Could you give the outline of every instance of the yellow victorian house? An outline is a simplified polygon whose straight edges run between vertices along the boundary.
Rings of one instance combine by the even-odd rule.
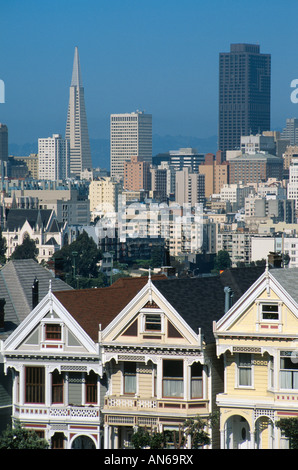
[[[217,402],[220,412],[221,449],[280,449],[288,447],[288,443],[276,425],[278,419],[298,416],[298,268],[287,268],[271,269],[267,266],[264,272],[245,293],[225,314],[220,320],[214,323],[213,331],[216,341],[217,356],[224,359],[224,392],[217,395]]]

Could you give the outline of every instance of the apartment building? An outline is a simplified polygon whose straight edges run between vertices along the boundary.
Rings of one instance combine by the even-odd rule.
[[[198,168],[200,174],[205,176],[205,198],[208,198],[214,194],[219,194],[223,186],[229,183],[229,162],[223,160],[223,156],[222,152],[218,151],[215,156],[214,154],[205,154],[205,161]]]
[[[143,190],[147,191],[150,190],[151,186],[150,164],[148,161],[144,161],[139,157],[135,155],[131,157],[130,161],[125,161],[124,165],[123,186],[125,190],[129,190],[136,191]]]
[[[96,214],[100,215],[104,214],[108,212],[117,212],[118,208],[119,182],[118,184],[113,178],[109,177],[102,177],[94,180],[90,182],[89,189],[90,213],[92,213],[91,218],[93,218]]]
[[[70,150],[69,141],[61,137],[61,134],[53,134],[52,137],[38,139],[38,179],[43,180],[48,180],[52,181],[65,180],[70,177]]]

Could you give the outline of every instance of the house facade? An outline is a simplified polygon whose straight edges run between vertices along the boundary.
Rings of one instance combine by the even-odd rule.
[[[220,322],[224,312],[231,303],[231,291],[236,304],[260,275],[260,268],[226,270],[223,274],[204,278],[172,279],[161,276],[120,279],[108,288],[53,291],[50,283],[48,292],[1,345],[0,353],[6,374],[11,374],[13,383],[12,402],[12,421],[19,420],[24,427],[35,430],[50,443],[51,448],[71,449],[76,448],[115,449],[130,448],[132,434],[139,428],[146,428],[157,432],[168,431],[171,435],[173,448],[177,443],[180,429],[188,418],[207,418],[222,407],[222,399],[225,395],[224,382],[224,354],[230,350],[215,343],[212,321]],[[206,428],[212,443],[204,448],[220,448],[222,435],[217,428]],[[183,445],[186,449],[191,447],[189,438]]]
[[[2,356],[4,360],[4,369],[12,371],[13,379],[12,421],[18,420],[25,428],[33,430],[50,442],[50,447],[55,449],[62,448],[100,448],[100,378],[102,370],[98,347],[57,299],[50,288],[48,293],[37,306],[2,345]]]
[[[131,436],[136,429],[143,427],[161,432],[166,431],[176,431],[177,435],[185,420],[198,415],[205,419],[214,410],[213,393],[216,388],[220,389],[221,383],[215,369],[212,377],[213,364],[212,349],[204,343],[202,329],[194,331],[183,317],[160,291],[150,279],[148,283],[102,332],[101,336],[102,364],[106,372],[109,385],[102,410],[104,426],[104,445],[106,449],[113,449],[130,447]],[[219,443],[215,433],[212,437],[213,446]],[[169,279],[161,283],[172,283]],[[191,444],[186,443],[186,448]]]
[[[254,449],[280,449],[288,447],[288,442],[276,424],[282,418],[298,416],[298,368],[297,364],[298,338],[298,296],[297,292],[298,270],[294,268],[288,269],[267,269],[247,291],[227,312],[220,320],[214,323],[214,333],[216,340],[217,356],[224,359],[224,392],[217,395],[217,402],[220,412],[221,449],[249,448]]]

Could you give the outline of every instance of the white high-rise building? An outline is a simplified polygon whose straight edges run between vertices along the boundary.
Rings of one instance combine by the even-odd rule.
[[[289,168],[289,182],[287,188],[287,198],[295,200],[295,204],[296,212],[297,214],[298,204],[298,157],[293,157],[292,160],[291,164]]]
[[[152,115],[137,111],[132,113],[118,114],[112,114],[110,117],[110,154],[111,176],[123,176],[124,172],[124,161],[130,161],[132,156],[138,156],[141,160],[146,161],[151,163],[152,159]]]
[[[40,180],[49,180],[53,181],[69,179],[69,160],[70,154],[69,141],[61,137],[61,134],[53,134],[52,137],[38,139],[38,176]]]
[[[69,94],[69,102],[65,138],[70,141],[70,170],[71,174],[80,177],[82,171],[86,169],[92,169],[92,163],[89,138],[86,114],[84,96],[84,89],[82,83],[78,49],[76,46],[75,51],[72,78]]]

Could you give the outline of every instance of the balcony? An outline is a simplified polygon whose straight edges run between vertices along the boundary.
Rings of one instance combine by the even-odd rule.
[[[65,423],[78,422],[82,423],[87,421],[89,423],[98,423],[100,418],[100,407],[96,405],[76,406],[67,405],[63,406],[54,405],[50,406],[25,404],[27,405],[14,405],[13,413],[13,417],[22,421],[28,420],[33,421],[31,420],[38,421],[59,422],[63,421]]]
[[[208,411],[208,400],[204,399],[194,399],[190,400],[178,399],[170,399],[164,398],[160,399],[154,398],[142,399],[138,397],[123,397],[111,396],[105,398],[104,407],[102,411],[118,411],[137,412],[154,410],[154,411],[159,413],[176,412],[183,414],[190,414],[203,412],[203,413]]]

